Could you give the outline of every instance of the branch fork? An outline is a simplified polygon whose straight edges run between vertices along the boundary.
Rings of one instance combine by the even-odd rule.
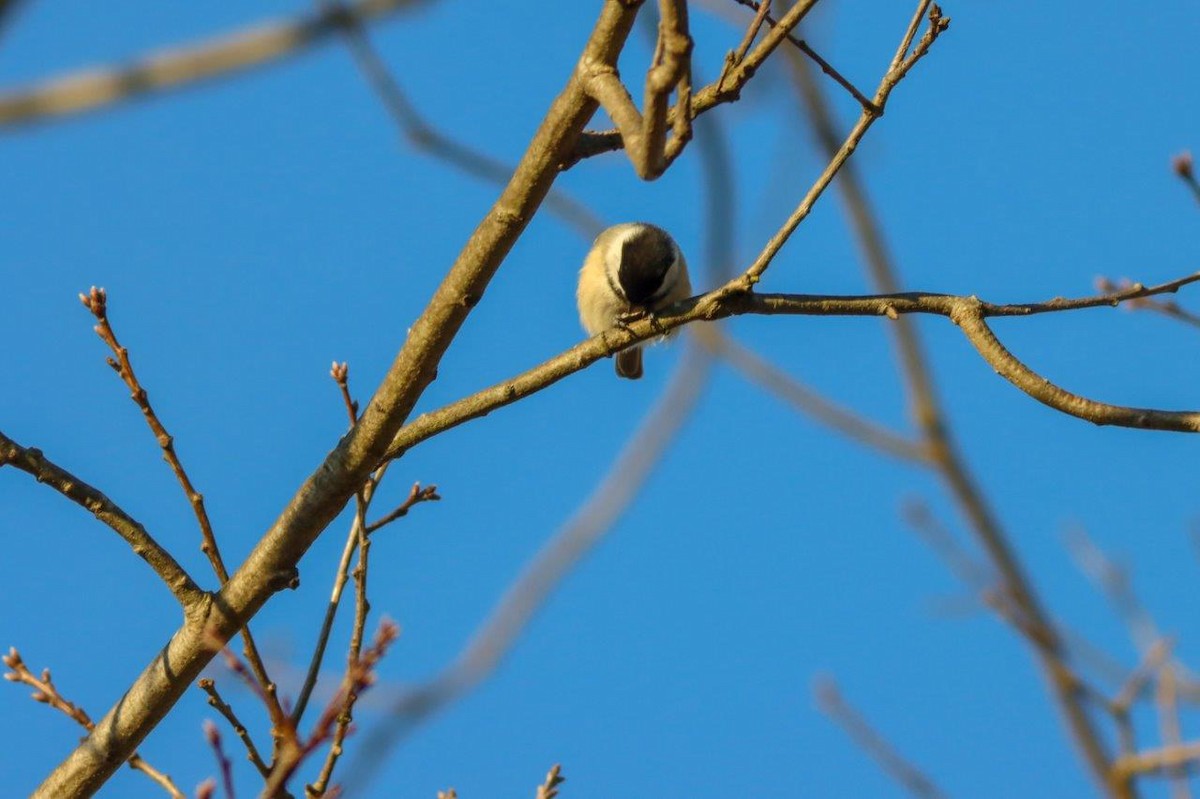
[[[693,42],[688,32],[687,6],[685,0],[659,0],[660,21],[655,52],[646,76],[643,103],[644,113],[638,110],[630,93],[622,82],[613,57],[595,61],[580,61],[580,81],[586,93],[608,113],[617,127],[627,153],[638,176],[645,180],[657,179],[682,151],[691,137],[691,57]],[[672,114],[668,99],[673,90],[677,97],[676,113]],[[667,139],[668,126],[674,135]]]

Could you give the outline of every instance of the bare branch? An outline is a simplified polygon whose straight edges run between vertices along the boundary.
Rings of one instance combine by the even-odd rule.
[[[147,391],[140,383],[134,371],[127,349],[119,343],[107,315],[107,299],[105,289],[92,286],[88,294],[80,294],[79,299],[97,320],[95,331],[116,357],[107,359],[108,364],[116,372],[131,391],[131,399],[137,404],[162,451],[164,459],[169,465],[191,506],[201,532],[201,549],[208,558],[217,577],[223,585],[229,578],[204,503],[204,498],[194,487],[176,452],[173,438],[159,419],[150,403]],[[245,654],[264,692],[273,717],[282,716],[282,711],[275,693],[275,687],[268,675],[249,628],[241,629],[245,646]]]
[[[375,669],[399,635],[399,626],[385,618],[380,624],[372,643],[360,656],[356,655],[348,663],[342,687],[326,707],[308,737],[301,740],[295,727],[289,721],[285,722],[284,736],[287,740],[260,795],[262,799],[274,799],[306,758],[324,744],[331,741],[334,748],[340,747],[340,740],[335,737],[347,705],[376,683]]]
[[[687,4],[682,0],[659,0],[660,23],[654,57],[645,79],[643,113],[639,112],[618,74],[615,54],[610,58],[580,63],[581,82],[586,92],[604,108],[619,130],[626,151],[639,177],[649,180],[659,177],[670,163],[667,145],[667,131],[670,126],[668,98],[673,89],[678,93],[679,100],[673,122],[675,133],[671,155],[678,155],[691,134],[691,115],[686,111],[691,108],[690,59],[693,43],[688,31]]]
[[[117,358],[108,358],[108,365],[114,369],[131,391],[131,399],[137,404],[163,452],[163,457],[172,470],[194,512],[202,535],[202,549],[222,583],[228,580],[228,574],[223,563],[205,507],[203,497],[194,487],[175,450],[173,437],[169,434],[151,406],[146,389],[142,387],[133,369],[127,349],[118,342],[107,316],[107,302],[105,289],[93,286],[88,294],[80,294],[79,299],[98,321],[95,331]]]
[[[882,113],[869,98],[868,98],[805,41],[789,31],[785,36],[786,40],[817,65],[823,72],[846,90],[864,109],[877,113]],[[758,21],[765,17],[767,23],[773,27],[778,26],[778,22],[768,13],[770,4],[769,0],[759,3],[754,0],[734,0],[739,4],[750,8],[756,12],[755,24],[751,30],[756,30]]]
[[[437,485],[432,485],[422,488],[419,483],[414,483],[409,495],[402,504],[376,521],[366,525],[365,531],[368,535],[398,519],[406,516],[412,507],[423,502],[440,501],[441,497],[437,492]]]
[[[208,696],[208,703],[224,717],[242,742],[247,751],[247,759],[252,763],[262,776],[266,776],[269,772],[269,766],[264,762],[247,729],[233,710],[231,706],[222,699],[212,679],[205,678],[198,681],[198,685]]]
[[[907,390],[911,414],[933,458],[934,466],[1001,582],[1000,590],[984,593],[983,598],[1032,645],[1033,650],[1064,715],[1069,730],[1097,784],[1111,794],[1128,795],[1110,773],[1110,760],[1104,740],[1085,704],[1087,690],[1067,664],[1068,652],[1048,614],[1044,611],[994,511],[978,485],[956,443],[934,387],[932,375],[915,327],[907,319],[899,318],[890,327]],[[887,249],[882,231],[853,164],[840,175],[839,188],[869,275],[877,291],[896,292],[900,290],[897,268]],[[819,144],[828,155],[841,152],[832,111],[819,83],[801,59],[793,58],[793,72]],[[909,68],[930,48],[934,36],[948,24],[935,5],[930,11],[928,31],[912,54],[906,55],[929,3],[921,2],[894,58],[888,74]]]
[[[197,609],[205,599],[205,593],[182,567],[140,524],[100,491],[50,461],[37,449],[23,447],[0,432],[0,466],[10,465],[33,476],[38,482],[46,484],[90,512],[124,539],[138,556],[146,561],[167,586],[185,610]]]
[[[1131,310],[1150,310],[1174,319],[1190,326],[1200,328],[1200,314],[1196,314],[1186,310],[1173,301],[1167,301],[1151,298],[1141,298],[1130,301],[1124,306]],[[1130,288],[1134,285],[1126,279],[1115,281],[1102,277],[1096,280],[1096,286],[1100,291],[1114,292]]]
[[[712,351],[748,378],[786,401],[815,420],[865,445],[897,458],[922,463],[929,462],[929,455],[921,443],[912,441],[897,433],[836,404],[714,328],[716,335],[705,337],[706,344],[711,347]]]
[[[28,669],[16,648],[12,646],[8,653],[0,659],[11,671],[5,673],[4,678],[8,681],[29,686],[34,689],[32,697],[35,701],[46,704],[58,710],[89,731],[93,730],[95,725],[84,710],[61,695],[53,682],[49,669],[43,669],[40,677],[35,675]],[[173,799],[186,799],[185,795],[177,788],[169,776],[149,764],[135,751],[127,760],[129,767],[141,772],[158,785]]]
[[[870,107],[864,107],[858,120],[837,150],[831,153],[828,164],[793,212],[767,243],[759,255],[741,276],[726,284],[721,290],[721,294],[749,291],[753,288],[792,234],[807,217],[832,180],[844,166],[874,122],[882,116],[891,93],[915,63],[931,47],[936,38],[949,26],[949,20],[931,12],[929,27],[921,42],[910,58],[898,64],[894,62],[880,82]],[[915,24],[919,22],[929,0],[923,0],[914,18]],[[900,49],[906,51],[913,32],[913,27],[906,34]],[[782,26],[774,31],[783,30]]]
[[[910,794],[921,799],[941,799],[946,796],[929,778],[903,758],[888,741],[873,728],[867,720],[844,700],[833,678],[822,678],[814,686],[814,693],[820,709],[850,736],[852,740],[896,782]]]
[[[1200,742],[1191,742],[1180,745],[1148,750],[1118,758],[1113,767],[1114,774],[1117,778],[1127,780],[1132,776],[1160,774],[1166,772],[1181,769],[1190,771],[1200,765]]]
[[[711,356],[697,347],[690,345],[669,385],[651,411],[644,418],[603,479],[576,513],[554,534],[505,593],[454,661],[430,681],[400,698],[391,711],[392,719],[382,724],[368,736],[349,770],[354,776],[348,788],[364,785],[387,751],[420,723],[468,692],[495,669],[549,595],[580,560],[603,538],[634,498],[695,407],[710,370]]]
[[[126,66],[90,69],[30,86],[10,89],[0,95],[0,126],[50,121],[110,106],[120,102],[228,75],[298,54],[308,47],[323,41],[347,23],[348,18],[365,21],[377,19],[414,4],[416,0],[357,0],[345,9],[322,11],[292,20],[258,24],[217,37],[175,47],[163,54],[144,57]]]
[[[1183,432],[1200,432],[1200,412],[1130,408],[1097,402],[1070,394],[1029,369],[1001,346],[982,319],[989,316],[1010,316],[1116,305],[1123,299],[1114,295],[1028,304],[1000,305],[983,302],[974,297],[918,292],[861,296],[738,293],[720,296],[721,289],[674,306],[650,320],[639,320],[590,338],[526,372],[443,407],[419,416],[398,432],[385,456],[393,459],[422,441],[539,391],[580,370],[635,343],[646,341],[689,323],[701,320],[712,321],[743,314],[826,316],[860,316],[893,317],[910,314],[933,314],[953,319],[984,358],[1022,390],[1055,409],[1097,424]],[[1180,285],[1200,280],[1200,274],[1141,290],[1138,296],[1176,290]]]
[[[716,81],[706,86],[691,97],[690,103],[679,103],[667,113],[667,122],[674,127],[677,116],[685,115],[692,120],[719,105],[736,100],[745,85],[790,32],[815,5],[818,0],[800,0],[789,11],[750,53],[735,66],[723,71]],[[623,148],[626,129],[637,130],[641,124],[627,92],[616,77],[615,61],[601,61],[586,65],[593,73],[611,72],[611,78],[601,75],[597,89],[606,95],[605,109],[611,114],[616,113],[622,115],[622,120],[613,119],[618,129],[610,131],[585,133],[579,137],[569,156],[563,159],[562,168],[568,168],[582,159]]]

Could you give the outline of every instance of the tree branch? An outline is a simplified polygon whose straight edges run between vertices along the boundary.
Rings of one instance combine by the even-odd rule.
[[[193,580],[183,567],[135,520],[103,493],[50,461],[37,449],[23,447],[0,432],[0,466],[10,465],[33,476],[38,482],[46,484],[90,512],[124,539],[138,556],[144,560],[164,582],[185,611],[198,609],[206,594]]]
[[[898,319],[891,328],[909,399],[910,412],[933,458],[934,466],[1000,580],[1000,591],[992,591],[991,605],[1031,646],[1095,782],[1110,794],[1127,795],[1109,774],[1109,757],[1104,740],[1091,718],[1079,682],[1066,664],[1066,647],[1038,599],[1000,523],[975,480],[952,435],[915,327],[905,319]],[[888,251],[878,221],[852,164],[838,183],[846,209],[863,254],[864,263],[877,291],[896,292],[900,287],[896,266]],[[794,74],[818,141],[826,153],[838,152],[838,140],[832,113],[819,82],[801,59],[793,58]],[[923,2],[892,62],[891,72],[922,56],[921,43],[911,55],[907,53],[928,2]],[[946,23],[935,5],[930,13],[930,27],[922,43],[931,42],[930,35]]]
[[[39,677],[34,675],[28,668],[16,648],[10,648],[9,652],[0,659],[11,671],[4,674],[5,679],[11,682],[27,685],[35,690],[31,696],[34,700],[48,705],[58,710],[89,731],[93,729],[95,725],[85,710],[62,696],[53,682],[49,669],[44,669]],[[169,776],[151,765],[135,751],[127,761],[130,768],[141,772],[158,785],[173,799],[187,799],[176,786]]]
[[[309,46],[319,43],[347,24],[348,19],[373,20],[414,4],[417,0],[358,0],[344,9],[321,11],[292,20],[259,24],[217,37],[179,46],[163,54],[143,57],[126,66],[91,69],[0,93],[0,127],[51,121],[99,109],[149,94],[162,92],[201,81],[222,77],[300,53]]]
[[[1014,385],[1056,410],[1099,424],[1185,432],[1200,432],[1200,412],[1128,408],[1088,400],[1059,388],[1028,368],[1002,347],[981,319],[990,316],[1016,316],[1115,305],[1125,299],[1173,291],[1183,285],[1200,280],[1200,273],[1122,296],[1114,294],[1070,300],[1057,299],[1041,303],[1003,305],[981,302],[977,297],[917,292],[859,296],[739,293],[721,297],[718,290],[679,304],[650,320],[644,319],[604,332],[577,345],[523,373],[436,410],[422,414],[398,432],[385,456],[393,459],[422,441],[539,391],[607,356],[692,322],[717,320],[738,315],[868,316],[893,318],[909,314],[939,315],[955,320],[976,349],[997,369],[1004,368]]]
[[[204,621],[190,621],[179,629],[90,736],[46,778],[34,795],[39,799],[93,793],[170,709],[215,653],[214,646],[237,632],[275,592],[298,583],[297,561],[383,459],[388,447],[422,393],[436,375],[437,365],[472,308],[481,300],[486,286],[542,201],[596,106],[573,73],[562,93],[555,99],[506,188],[469,239],[420,318],[412,325],[404,345],[357,424],[303,484],[236,573],[214,598],[213,612]],[[606,0],[580,60],[611,60],[623,46],[632,25],[635,12],[622,0]]]

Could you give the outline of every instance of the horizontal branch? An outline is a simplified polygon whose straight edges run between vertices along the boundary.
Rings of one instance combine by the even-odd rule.
[[[203,591],[192,579],[186,571],[143,527],[103,493],[50,461],[36,448],[24,448],[0,432],[0,466],[10,465],[33,476],[39,483],[44,483],[87,510],[120,535],[131,547],[136,554],[148,563],[186,610],[196,605],[204,595]]]
[[[318,43],[353,21],[370,21],[412,4],[415,0],[358,0],[346,7],[321,10],[297,19],[262,24],[171,49],[158,55],[147,56],[126,65],[87,70],[0,93],[0,126],[25,124],[78,114],[141,96],[227,75],[297,54],[308,46]]]
[[[440,433],[537,392],[582,369],[629,346],[655,338],[671,330],[696,321],[712,321],[738,315],[880,316],[894,318],[903,314],[941,315],[954,321],[989,364],[1027,394],[1057,410],[1098,424],[1200,433],[1200,412],[1155,410],[1123,407],[1089,400],[1059,388],[1023,364],[1002,346],[983,320],[987,317],[1019,316],[1118,305],[1123,301],[1171,292],[1200,279],[1197,273],[1150,288],[1139,284],[1119,292],[1074,299],[1056,298],[1042,303],[998,304],[982,302],[977,297],[918,292],[858,296],[761,294],[747,292],[724,295],[721,290],[692,299],[655,318],[636,321],[623,328],[613,328],[583,342],[521,374],[437,410],[422,414],[399,431],[388,450],[387,458],[395,458],[413,446]]]

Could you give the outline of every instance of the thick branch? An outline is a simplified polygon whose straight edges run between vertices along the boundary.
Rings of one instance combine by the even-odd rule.
[[[90,512],[124,539],[138,556],[145,560],[168,587],[185,610],[197,607],[204,597],[204,592],[192,579],[184,569],[139,523],[101,492],[50,461],[36,448],[24,448],[0,432],[0,466],[10,465],[33,476],[39,482],[48,485]]]
[[[439,361],[472,308],[479,302],[489,281],[545,197],[563,161],[596,108],[573,74],[562,93],[556,98],[506,188],[466,244],[421,317],[411,326],[406,342],[359,421],[301,487],[240,568],[215,598],[214,611],[205,623],[191,622],[180,628],[89,737],[46,780],[34,795],[41,799],[87,795],[98,789],[174,704],[223,643],[241,628],[276,591],[297,584],[296,563],[382,460],[389,445],[425,388],[435,377]],[[620,0],[606,0],[581,59],[612,59],[625,43],[636,11]]]

